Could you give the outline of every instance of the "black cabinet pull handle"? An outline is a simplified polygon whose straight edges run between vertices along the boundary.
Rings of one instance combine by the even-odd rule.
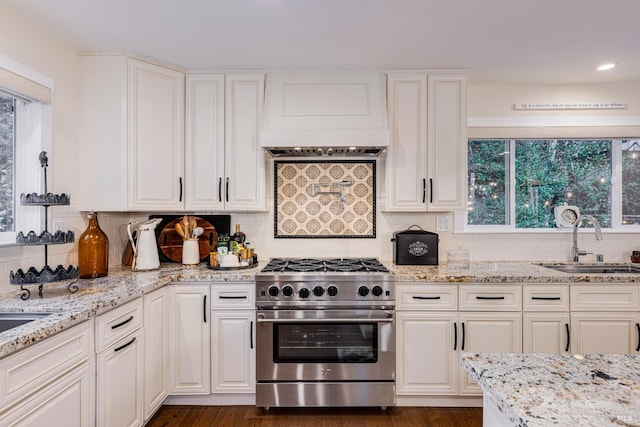
[[[243,299],[247,299],[247,296],[227,296],[221,295],[220,294],[219,299],[229,299],[236,300]]]
[[[205,293],[203,300],[203,313],[204,323],[207,323],[207,309],[206,304],[207,296]]]
[[[638,344],[636,348],[636,351],[640,351],[640,323],[636,323],[636,325],[638,332]]]
[[[130,316],[129,318],[117,324],[111,326],[111,329],[114,330],[127,324],[133,320],[134,318],[134,316]]]
[[[433,203],[433,180],[431,177],[429,180],[429,203]]]
[[[121,346],[115,348],[114,351],[114,352],[118,352],[124,349],[134,343],[136,339],[136,337],[134,337],[127,343]]]
[[[218,189],[219,201],[220,202],[222,202],[222,177],[219,177]]]
[[[453,350],[455,351],[457,348],[457,324],[455,321],[453,325],[454,329],[454,343]]]
[[[419,300],[438,300],[442,298],[439,296],[414,296],[411,298]]]
[[[422,195],[422,203],[425,203],[426,201],[426,179],[423,178],[422,181],[422,188],[423,186]]]
[[[179,201],[182,202],[183,194],[183,186],[182,177],[180,177],[179,180]]]
[[[465,326],[464,322],[461,323],[462,329],[462,337],[461,350],[464,351],[465,343]]]
[[[568,352],[570,347],[570,328],[568,323],[565,323],[565,327],[567,336],[567,341],[565,349],[566,352]]]
[[[539,300],[550,301],[561,300],[561,297],[538,297],[534,296],[530,299],[535,300]]]
[[[481,300],[503,300],[506,298],[503,296],[476,296],[476,299]]]
[[[229,179],[227,176],[226,180],[226,184],[225,197],[226,202],[230,201],[229,200]]]
[[[253,321],[251,321],[250,324],[250,348],[252,349],[254,348],[253,341]]]

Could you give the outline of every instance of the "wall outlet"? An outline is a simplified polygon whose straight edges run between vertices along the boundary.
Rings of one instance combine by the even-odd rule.
[[[54,221],[53,222],[53,232],[62,231],[63,227],[63,222],[60,220],[56,220]]]
[[[440,216],[436,216],[436,231],[443,232],[451,232],[452,230],[452,221],[451,217],[447,215],[441,215],[443,216],[438,215]]]

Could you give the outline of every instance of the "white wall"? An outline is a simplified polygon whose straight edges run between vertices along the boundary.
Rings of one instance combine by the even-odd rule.
[[[54,83],[51,106],[52,124],[52,144],[49,154],[49,191],[55,193],[66,193],[71,195],[71,206],[49,208],[52,219],[62,221],[63,230],[74,230],[77,239],[84,230],[88,222],[73,204],[78,182],[78,162],[92,159],[77,159],[77,106],[78,102],[77,67],[77,55],[74,49],[32,22],[15,13],[0,3],[0,55],[15,63],[46,77]],[[41,269],[44,265],[44,249],[40,247],[22,247],[11,246],[0,248],[0,292],[17,289],[8,280],[10,271],[16,271],[20,268],[26,271],[31,266]],[[100,215],[100,225],[110,238],[110,264],[119,264],[122,251],[122,244],[118,234],[123,222],[128,222],[128,215]],[[49,246],[49,264],[54,268],[58,265],[77,265],[77,244]]]

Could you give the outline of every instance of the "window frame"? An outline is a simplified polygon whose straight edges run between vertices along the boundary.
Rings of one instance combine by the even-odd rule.
[[[637,137],[604,137],[600,136],[594,137],[583,136],[577,137],[504,137],[491,138],[485,137],[467,138],[467,148],[469,141],[486,140],[503,140],[508,143],[509,151],[509,167],[506,174],[505,191],[509,190],[507,200],[510,223],[497,225],[468,225],[468,211],[454,213],[455,227],[456,232],[479,233],[545,233],[563,231],[571,231],[571,228],[554,227],[542,228],[517,228],[515,222],[515,172],[515,140],[551,139],[603,139],[610,140],[612,145],[611,170],[611,227],[603,228],[603,232],[626,233],[640,233],[640,224],[632,224],[626,225],[622,224],[622,140],[637,139]],[[469,184],[469,174],[466,180]]]

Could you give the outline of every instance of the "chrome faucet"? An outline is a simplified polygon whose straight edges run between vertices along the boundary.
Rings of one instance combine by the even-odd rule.
[[[589,221],[593,224],[595,233],[596,240],[602,240],[601,226],[597,220],[593,216],[589,215],[580,215],[576,220],[574,224],[573,233],[573,237],[572,256],[573,262],[579,262],[579,258],[580,256],[589,254],[590,252],[583,251],[579,250],[578,245],[578,229],[582,221],[585,220]]]

